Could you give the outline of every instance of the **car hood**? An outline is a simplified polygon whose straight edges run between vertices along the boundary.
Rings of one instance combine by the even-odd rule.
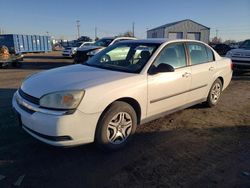
[[[242,53],[247,52],[245,53],[250,53],[250,49],[238,48],[236,49],[229,50],[231,51],[229,52],[236,53]]]
[[[98,49],[103,48],[105,47],[97,46],[83,46],[85,47],[81,47],[76,50],[81,51],[88,51]]]
[[[101,84],[110,82],[134,76],[134,74],[120,72],[116,71],[112,71],[78,64],[79,65],[74,65],[53,69],[35,74],[27,78],[22,84],[21,89],[26,93],[32,96],[39,98],[44,95],[48,93],[59,91],[72,90],[78,90],[85,89],[96,86]]]

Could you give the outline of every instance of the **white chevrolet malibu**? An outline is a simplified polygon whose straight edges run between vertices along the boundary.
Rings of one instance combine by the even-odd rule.
[[[229,85],[232,75],[231,59],[222,58],[211,48],[202,42],[189,40],[148,40],[122,41],[107,48],[88,60],[85,64],[81,64],[48,70],[28,77],[14,95],[12,103],[20,118],[20,122],[24,130],[34,137],[46,143],[56,146],[71,146],[95,142],[104,149],[117,149],[125,145],[136,130],[137,125],[147,122],[178,110],[186,108],[195,104],[204,102],[211,107],[217,104],[221,96],[222,91]]]

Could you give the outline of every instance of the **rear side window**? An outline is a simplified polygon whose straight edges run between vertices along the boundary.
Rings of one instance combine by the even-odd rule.
[[[193,65],[204,63],[208,62],[213,61],[214,57],[213,56],[213,52],[208,48],[204,45],[199,43],[188,43],[188,48],[192,64]]]
[[[210,48],[206,47],[207,50],[208,62],[214,61],[214,56],[213,52]]]

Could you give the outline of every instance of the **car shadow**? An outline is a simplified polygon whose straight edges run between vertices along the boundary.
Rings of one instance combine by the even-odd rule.
[[[10,106],[13,95],[17,89],[13,88],[14,89],[10,89],[0,88],[0,111],[5,109],[6,108],[12,107]]]

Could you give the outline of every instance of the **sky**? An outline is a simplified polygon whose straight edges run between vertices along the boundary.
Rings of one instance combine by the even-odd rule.
[[[204,1],[200,0],[127,0],[125,1],[117,0],[38,0],[0,0],[0,28],[4,33],[21,34],[35,34],[44,35],[48,32],[52,36],[69,40],[76,39],[77,33],[76,20],[80,20],[80,34],[94,38],[95,36],[95,26],[97,29],[97,37],[114,36],[132,30],[132,24],[134,21],[135,31],[135,36],[139,38],[146,38],[146,30],[168,23],[186,19],[191,19],[199,23],[211,28],[210,38],[214,37],[217,29],[218,36],[224,40],[242,40],[250,38],[250,0],[208,0]]]

